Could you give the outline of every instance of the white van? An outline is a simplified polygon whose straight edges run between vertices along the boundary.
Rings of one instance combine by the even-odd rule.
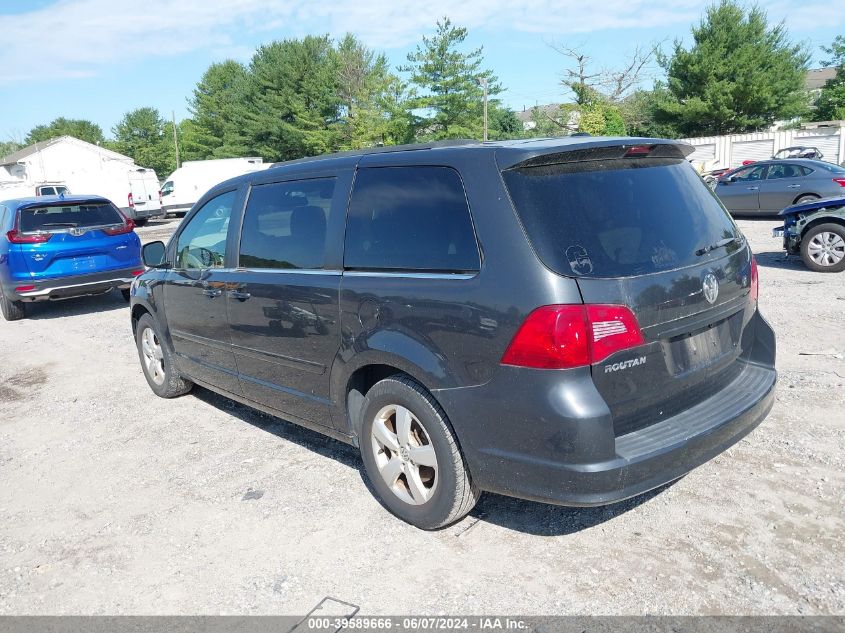
[[[168,177],[161,189],[163,209],[165,213],[186,213],[200,197],[213,186],[228,179],[247,173],[266,169],[271,164],[265,164],[260,157],[220,159],[196,161],[186,161]]]
[[[116,203],[127,216],[133,219],[138,226],[143,226],[151,217],[165,217],[165,212],[162,207],[162,194],[156,173],[153,169],[139,168],[129,169],[127,187],[128,191],[125,197],[125,205],[112,196],[108,198]]]

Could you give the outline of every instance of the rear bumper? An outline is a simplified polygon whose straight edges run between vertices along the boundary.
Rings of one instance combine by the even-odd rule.
[[[105,272],[43,280],[32,279],[23,281],[18,279],[11,287],[4,287],[4,294],[12,300],[29,301],[39,301],[61,299],[82,296],[101,294],[115,288],[128,288],[136,276],[132,273],[143,269],[143,264],[130,268]],[[16,292],[15,288],[22,286],[36,286],[32,290]]]
[[[121,208],[121,211],[128,217],[134,220],[139,219],[146,219],[160,217],[164,217],[166,214],[164,208],[150,209],[144,209],[146,208],[136,206],[133,210],[128,207]]]
[[[756,348],[746,361],[738,377],[718,393],[679,414],[626,435],[614,436],[612,415],[593,385],[588,369],[549,371],[504,368],[499,377],[483,386],[434,392],[451,418],[475,481],[483,489],[506,495],[571,506],[605,505],[633,497],[675,480],[727,449],[755,428],[767,416],[773,404],[777,374],[774,368],[775,335],[760,315],[754,317],[757,333]]]
[[[174,204],[164,205],[161,209],[166,213],[185,213],[190,210],[193,205],[191,204],[186,204]]]

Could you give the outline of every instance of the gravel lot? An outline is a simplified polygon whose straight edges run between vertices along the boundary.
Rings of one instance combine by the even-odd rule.
[[[812,274],[797,260],[786,261],[770,232],[775,220],[742,220],[760,263],[762,309],[778,333],[780,382],[776,406],[764,424],[729,451],[669,487],[614,507],[570,510],[486,494],[470,517],[438,533],[421,532],[391,517],[366,490],[355,449],[201,390],[169,402],[154,397],[143,378],[130,332],[127,307],[118,294],[35,306],[26,320],[0,326],[0,614],[304,614],[327,595],[360,606],[362,614],[503,613],[540,614],[845,614],[845,275]],[[138,230],[145,240],[165,237],[176,224],[157,222]]]

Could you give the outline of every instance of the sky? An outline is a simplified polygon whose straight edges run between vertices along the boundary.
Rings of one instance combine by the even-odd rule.
[[[423,0],[0,0],[0,141],[22,140],[32,127],[60,116],[89,119],[99,124],[107,135],[125,112],[141,106],[154,106],[168,118],[173,111],[178,120],[189,116],[187,98],[209,64],[229,58],[247,63],[258,46],[277,39],[327,33],[336,38],[350,31],[377,51],[384,51],[394,66],[402,64],[424,34],[432,34],[438,17],[449,16],[453,23],[468,28],[467,50],[483,45],[486,65],[494,71],[507,90],[499,98],[516,111],[566,98],[559,82],[567,60],[553,49],[555,45],[579,48],[593,58],[596,67],[619,68],[636,47],[662,43],[665,51],[676,38],[688,42],[691,25],[698,22],[709,2],[696,0],[601,0]],[[810,45],[815,68],[825,56],[819,48],[845,32],[845,16],[837,0],[758,0],[773,23],[783,20],[792,38]],[[649,72],[646,85],[661,74],[656,67]]]

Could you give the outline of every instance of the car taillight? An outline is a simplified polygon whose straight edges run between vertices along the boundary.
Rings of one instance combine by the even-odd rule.
[[[26,244],[43,243],[49,241],[52,236],[52,233],[32,233],[26,234],[19,232],[16,228],[5,233],[9,243],[20,244]]]
[[[645,157],[649,155],[654,148],[654,145],[637,145],[629,148],[624,154],[624,158],[641,157]]]
[[[133,194],[130,192],[127,197],[128,201],[128,206],[130,209],[134,209],[135,204],[134,206]]]
[[[845,187],[845,178],[835,178],[832,180],[841,186],[841,187]]]
[[[140,270],[132,271],[132,276],[140,276],[145,271],[142,269]]]
[[[132,232],[135,228],[135,224],[133,220],[129,218],[124,218],[123,225],[117,227],[109,228],[105,228],[101,230],[106,234],[112,236],[124,234]]]
[[[751,269],[750,292],[750,296],[752,300],[756,302],[759,296],[759,284],[758,267],[755,256],[752,256],[751,261]]]
[[[501,364],[544,369],[560,369],[591,365],[600,362],[615,352],[641,345],[645,342],[635,316],[627,306],[598,304],[594,305],[552,305],[539,308],[530,313],[517,332],[501,359]]]

